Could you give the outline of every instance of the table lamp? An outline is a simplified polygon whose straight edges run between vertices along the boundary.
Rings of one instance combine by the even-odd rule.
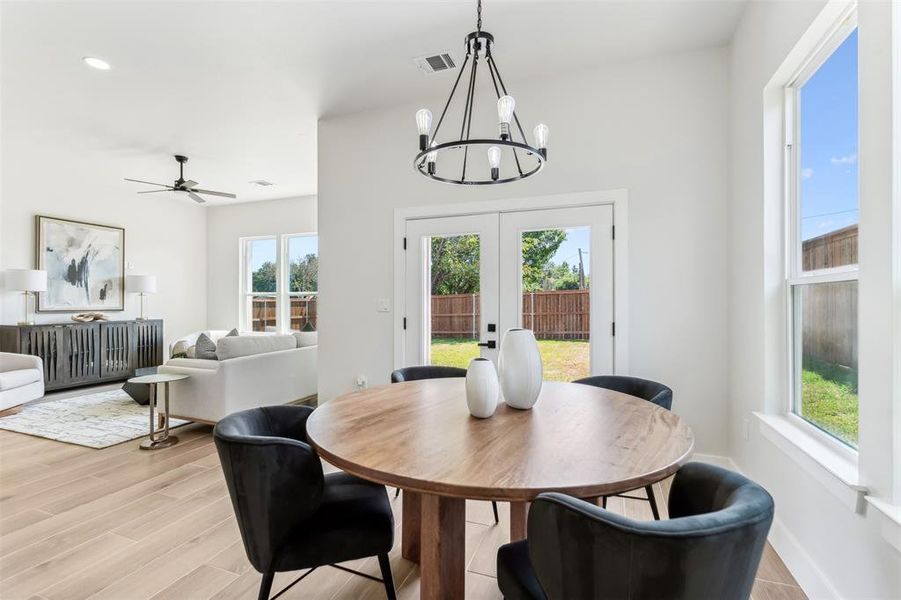
[[[32,312],[32,306],[36,292],[43,292],[47,290],[47,272],[42,270],[22,269],[6,269],[5,274],[6,289],[16,291],[21,291],[23,296],[24,312],[24,319],[18,322],[19,325],[33,325]]]
[[[146,320],[145,309],[145,298],[146,294],[157,293],[157,281],[156,276],[150,275],[128,275],[126,281],[126,288],[128,292],[138,293],[140,297],[140,316],[136,319],[141,320]]]

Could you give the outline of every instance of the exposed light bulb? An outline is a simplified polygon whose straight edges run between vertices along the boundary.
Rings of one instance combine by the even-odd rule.
[[[501,149],[497,146],[490,146],[487,151],[488,158],[489,164],[491,168],[499,168],[501,156]]]
[[[505,123],[510,124],[512,120],[515,107],[515,101],[513,97],[508,95],[505,95],[498,99],[497,103],[498,119],[500,123]]]
[[[533,134],[535,146],[541,151],[542,156],[546,159],[547,157],[547,145],[549,133],[549,129],[547,125],[540,123],[533,128]]]
[[[513,118],[515,106],[515,101],[512,96],[506,95],[498,99],[497,104],[499,136],[502,140],[510,139],[510,125]]]
[[[536,148],[543,149],[547,148],[547,144],[549,132],[549,128],[545,124],[541,123],[536,125],[533,131],[534,141]]]
[[[433,141],[430,148],[433,148],[426,156],[427,169],[429,174],[435,174],[438,151],[434,149],[437,145],[437,143]]]
[[[427,109],[420,109],[415,116],[417,127],[419,134],[419,143],[420,151],[424,151],[428,145],[428,139],[432,121],[432,113]]]
[[[419,134],[422,135],[428,135],[431,127],[432,119],[432,114],[430,110],[426,109],[421,109],[415,114],[416,122]]]
[[[488,160],[491,172],[491,176],[492,180],[497,180],[499,176],[499,169],[501,157],[501,149],[497,146],[490,146],[487,151]]]

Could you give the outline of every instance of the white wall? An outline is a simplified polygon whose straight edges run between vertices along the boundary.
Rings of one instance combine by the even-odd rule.
[[[315,233],[317,229],[317,209],[315,196],[299,197],[212,207],[207,210],[207,321],[210,329],[230,329],[239,326],[240,296],[239,241],[240,237],[302,233]]]
[[[167,342],[177,333],[203,327],[206,322],[206,230],[204,210],[189,200],[166,198],[166,194],[139,195],[121,180],[119,162],[102,149],[79,147],[77,140],[69,147],[41,144],[39,140],[29,136],[28,119],[24,115],[14,128],[7,119],[8,111],[3,112],[2,202],[0,216],[1,268],[35,268],[35,215],[46,215],[125,227],[127,273],[152,274],[158,277],[158,293],[149,297],[148,316],[164,319],[164,331]],[[3,324],[15,324],[21,317],[21,298],[18,293],[0,289]],[[126,311],[108,313],[112,319],[130,319],[138,315],[138,298],[132,294],[126,294]],[[69,322],[70,313],[37,313],[36,322]]]
[[[544,173],[523,182],[479,189],[436,184],[415,173],[412,167],[417,141],[413,118],[416,109],[428,104],[437,115],[451,82],[436,80],[436,95],[394,109],[365,112],[319,122],[320,330],[320,398],[327,400],[351,389],[358,374],[365,374],[371,384],[386,383],[392,369],[393,315],[376,312],[376,298],[393,298],[393,208],[450,204],[490,198],[522,197],[565,192],[627,188],[630,196],[630,366],[633,374],[663,381],[675,388],[675,409],[688,419],[697,435],[697,449],[718,454],[727,451],[728,377],[728,213],[729,175],[727,50],[713,49],[606,67],[539,82],[505,82],[518,101],[518,112],[528,128],[539,118],[551,127],[550,161]]]
[[[731,60],[732,93],[731,324],[731,455],[738,467],[773,493],[778,511],[772,542],[791,570],[811,597],[894,598],[901,596],[901,557],[879,534],[879,516],[871,508],[865,516],[856,513],[824,486],[831,476],[819,473],[816,467],[796,462],[751,426],[749,441],[744,438],[744,421],[756,423],[751,411],[779,410],[783,404],[784,335],[782,283],[781,106],[764,89],[824,6],[823,2],[751,2],[734,37]],[[891,37],[891,16],[888,2],[862,2],[859,14],[861,118],[860,143],[861,170],[860,335],[861,448],[860,467],[863,480],[875,493],[890,493],[892,394],[891,363],[891,143],[890,81],[887,66]]]

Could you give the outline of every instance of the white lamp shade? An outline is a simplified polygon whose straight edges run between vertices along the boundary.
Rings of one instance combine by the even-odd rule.
[[[42,270],[20,269],[9,269],[5,271],[5,287],[9,290],[21,291],[42,292],[47,290],[47,272]]]
[[[156,276],[150,275],[128,275],[126,281],[126,288],[128,292],[143,293],[157,293],[157,280]]]

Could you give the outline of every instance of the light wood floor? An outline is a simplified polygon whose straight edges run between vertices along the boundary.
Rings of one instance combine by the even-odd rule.
[[[255,599],[260,578],[246,560],[208,425],[191,425],[178,429],[179,445],[151,453],[138,450],[138,440],[98,451],[0,430],[0,597],[6,600],[37,600]],[[501,525],[494,525],[489,502],[470,502],[467,507],[467,598],[501,598],[494,578],[496,548],[508,540],[507,506],[501,505]],[[287,600],[306,598],[385,598],[381,584],[329,568],[319,569],[281,597]],[[806,598],[776,553],[767,545],[753,593],[755,600],[791,600]],[[399,556],[399,531],[391,560],[400,599],[418,598],[418,568]],[[651,518],[648,504],[640,501],[612,499],[608,507],[636,518]],[[348,565],[378,576],[377,561],[373,558]],[[279,574],[273,588],[273,594],[295,578],[297,574]],[[669,482],[663,482],[657,490],[661,499],[665,498]],[[399,526],[401,499],[394,500],[391,494]]]

